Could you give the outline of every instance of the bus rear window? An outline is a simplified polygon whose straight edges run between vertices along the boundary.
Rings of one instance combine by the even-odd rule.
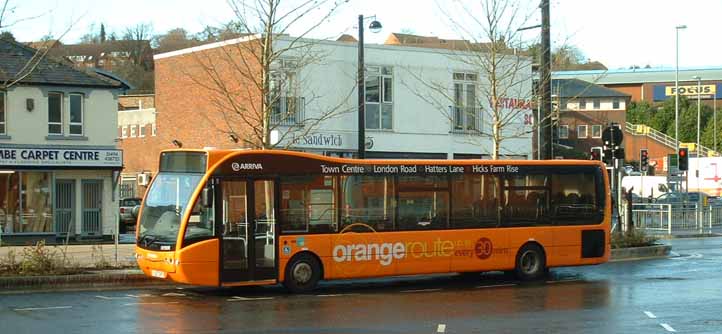
[[[206,154],[203,152],[162,152],[160,160],[160,172],[192,173],[204,173],[206,169]]]

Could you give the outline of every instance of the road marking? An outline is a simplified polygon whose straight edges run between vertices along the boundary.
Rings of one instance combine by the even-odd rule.
[[[98,295],[97,295],[94,297],[106,300],[124,299],[125,299],[132,298],[127,296],[119,297],[110,297]]]
[[[502,287],[506,287],[515,286],[518,284],[499,284],[495,285],[489,285],[477,286],[473,288],[475,289],[489,288]]]
[[[567,279],[569,280],[564,280],[550,281],[546,281],[546,283],[552,284],[561,283],[578,282],[583,280],[580,279]]]
[[[153,295],[149,294],[144,294],[136,295],[128,294],[125,296],[135,298],[147,297],[151,297]]]
[[[404,290],[400,291],[400,292],[404,293],[408,293],[425,292],[429,292],[440,291],[443,289],[439,288],[433,288],[429,289],[422,289]]]
[[[169,297],[185,297],[186,295],[182,293],[164,293],[166,294],[162,294],[162,296]]]
[[[644,311],[644,312],[648,317],[653,319],[657,318],[652,312],[648,311]]]
[[[177,304],[180,302],[148,302],[146,303],[127,303],[122,305],[124,306],[143,305],[162,305],[173,304]]]
[[[669,332],[676,332],[676,330],[669,325],[665,323],[663,323],[659,324]]]
[[[234,296],[229,299],[226,300],[229,301],[245,301],[264,300],[271,300],[275,298],[271,297],[246,297]]]
[[[695,259],[699,259],[703,258],[703,254],[697,253],[692,253],[694,254],[685,255],[681,255],[677,257],[673,257],[670,259],[675,260],[680,260]]]
[[[346,296],[357,295],[361,295],[358,293],[349,293],[347,294],[319,294],[315,296],[320,297],[331,297]]]
[[[28,308],[24,308],[14,309],[14,311],[32,311],[43,310],[62,309],[69,309],[73,307],[71,306],[56,306],[52,307],[46,307]]]
[[[444,333],[446,328],[446,325],[444,324],[438,324],[437,329],[437,333]]]

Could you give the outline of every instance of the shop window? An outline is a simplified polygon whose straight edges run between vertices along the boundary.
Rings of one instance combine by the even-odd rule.
[[[43,172],[11,172],[0,174],[0,226],[3,234],[24,233],[34,233],[53,232],[53,220],[51,186],[51,173]]]
[[[79,94],[69,94],[70,106],[70,119],[69,130],[70,135],[83,135],[83,120],[84,114],[83,95]]]
[[[282,178],[280,182],[281,196],[279,213],[281,217],[280,222],[282,233],[329,233],[337,231],[337,220],[338,214],[336,202],[337,185],[335,176],[320,175],[318,176],[295,176]]]
[[[63,131],[62,129],[63,125],[62,120],[62,105],[63,95],[60,93],[56,93],[52,92],[48,94],[48,134],[53,135],[62,135]]]
[[[341,176],[342,199],[341,215],[342,223],[341,230],[357,232],[369,232],[389,230],[393,230],[395,208],[394,191],[394,181],[392,177],[386,176],[374,176],[355,175],[351,176]]]

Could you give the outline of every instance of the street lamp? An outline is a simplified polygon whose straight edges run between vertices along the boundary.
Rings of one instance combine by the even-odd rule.
[[[702,209],[702,193],[700,187],[700,181],[699,177],[700,171],[700,161],[701,157],[700,152],[700,133],[701,111],[701,76],[694,76],[693,79],[697,80],[697,136],[696,151],[697,155],[696,164],[696,169],[697,191],[699,195],[697,204],[698,210],[698,224],[701,224],[701,219],[700,214]]]
[[[685,29],[688,27],[685,25],[679,25],[675,27],[676,31],[675,46],[676,55],[675,60],[676,61],[675,80],[675,134],[676,150],[679,151],[679,138],[678,134],[679,120],[679,95],[678,91],[679,71],[679,32],[681,29]]]
[[[358,15],[358,30],[359,34],[358,43],[358,75],[357,79],[358,91],[358,159],[365,159],[365,77],[364,54],[364,32],[363,23],[364,19],[374,19],[369,25],[369,29],[373,33],[377,33],[381,30],[382,26],[380,22],[376,20],[376,16],[365,17],[362,15]]]

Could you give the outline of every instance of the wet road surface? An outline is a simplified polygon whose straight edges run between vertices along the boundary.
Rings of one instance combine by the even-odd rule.
[[[722,333],[722,238],[672,240],[676,257],[663,259],[609,263],[598,266],[554,269],[546,282],[522,284],[500,273],[489,273],[475,277],[448,275],[325,283],[311,295],[290,295],[281,287],[221,289],[201,288],[96,291],[0,295],[0,323],[4,333],[177,333],[505,333]]]

